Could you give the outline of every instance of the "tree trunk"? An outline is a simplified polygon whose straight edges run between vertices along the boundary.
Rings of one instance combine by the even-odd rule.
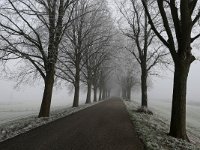
[[[141,81],[141,85],[142,99],[142,107],[148,107],[147,91],[147,73],[146,68],[144,69],[142,69]]]
[[[127,96],[128,100],[131,100],[131,88],[129,88],[131,87],[127,88]]]
[[[126,99],[126,92],[125,88],[122,88],[122,98],[125,99]]]
[[[97,88],[94,84],[94,102],[97,102]]]
[[[53,70],[49,72],[48,72],[46,76],[45,83],[44,91],[43,93],[43,97],[40,109],[39,116],[37,117],[49,117],[51,102],[53,89],[54,81],[54,70]]]
[[[99,91],[99,101],[103,100],[102,99],[102,88],[100,86]]]
[[[103,101],[106,97],[106,91],[107,90],[103,89],[102,97]]]
[[[170,131],[169,135],[174,137],[179,138],[186,140],[188,140],[188,138],[186,132],[186,97],[187,83],[187,79],[190,67],[190,63],[185,63],[181,62],[183,63],[175,63],[174,83],[173,92],[172,107],[171,120],[170,127]]]
[[[91,102],[91,94],[92,86],[90,81],[88,81],[87,86],[88,87],[87,92],[86,104],[92,103]]]
[[[105,90],[105,97],[108,98],[108,90]]]
[[[111,92],[110,88],[108,91],[108,96],[110,99]]]
[[[73,103],[73,107],[78,107],[79,105],[79,92],[80,88],[79,85],[79,81],[76,81],[78,82],[74,84],[76,84],[75,87],[74,98]]]
[[[79,97],[80,83],[80,73],[79,62],[76,67],[75,83],[74,86],[75,86],[74,99],[73,103],[73,107],[78,107],[79,105]]]

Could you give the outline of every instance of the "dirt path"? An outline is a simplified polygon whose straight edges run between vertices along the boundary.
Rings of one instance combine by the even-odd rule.
[[[71,115],[48,124],[37,128],[30,131],[24,134],[22,134],[12,139],[10,139],[4,142],[0,143],[0,150],[143,150],[143,145],[137,137],[132,124],[129,118],[124,105],[122,101],[116,98],[111,98],[113,99],[108,100],[86,109]]]

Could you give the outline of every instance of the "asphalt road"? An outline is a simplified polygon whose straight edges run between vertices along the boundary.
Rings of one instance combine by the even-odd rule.
[[[0,150],[143,150],[143,145],[138,138],[131,122],[126,111],[126,109],[122,101],[116,98],[111,99],[103,102],[86,109],[73,114],[43,126],[34,129],[28,132],[15,137],[4,142],[0,143]]]

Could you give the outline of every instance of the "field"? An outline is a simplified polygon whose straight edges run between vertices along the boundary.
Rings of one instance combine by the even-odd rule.
[[[40,103],[39,101],[35,102],[31,101],[32,102],[28,102],[10,103],[0,103],[0,125],[8,122],[11,121],[18,119],[24,118],[29,116],[36,115],[39,113]],[[52,103],[51,110],[56,110],[64,108],[68,108],[72,106],[72,100],[73,100],[71,96],[66,99],[67,100],[63,100],[55,101],[53,98]],[[85,96],[84,94],[80,101],[80,104],[84,104]]]
[[[187,123],[188,131],[191,131],[196,136],[200,137],[200,103],[196,102],[189,102],[187,105]],[[169,101],[163,101],[154,100],[150,101],[149,102],[149,107],[154,113],[159,115],[168,120],[168,123],[170,123],[171,109],[171,102]]]
[[[23,103],[19,103],[21,104],[1,104],[0,107],[0,124],[1,124],[18,119],[24,118],[29,116],[36,115],[39,113],[39,105],[33,104]],[[63,108],[67,106],[53,106],[52,110],[57,109]],[[69,105],[68,107],[70,107]]]
[[[187,106],[187,123],[188,125],[193,127],[200,128],[200,104],[196,103],[188,103]],[[171,102],[167,101],[150,101],[149,103],[149,107],[154,110],[162,116],[168,119],[170,119],[171,111]]]

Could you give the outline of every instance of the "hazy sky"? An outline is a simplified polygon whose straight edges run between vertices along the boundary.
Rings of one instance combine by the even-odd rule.
[[[40,105],[42,97],[43,87],[43,81],[40,86],[36,86],[32,87],[30,85],[24,86],[17,90],[13,88],[14,86],[14,82],[12,81],[4,80],[0,80],[0,105],[3,104],[8,103],[12,103],[12,104],[25,102],[30,103],[34,103],[38,106]],[[172,95],[173,79],[173,73],[169,71],[166,72],[168,73],[164,72],[165,76],[161,78],[152,78],[153,84],[152,88],[149,91],[149,99],[150,101],[157,100],[171,100]],[[200,103],[200,61],[196,61],[192,64],[191,68],[188,81],[188,91],[187,93],[188,101],[199,101]],[[69,92],[67,92],[66,88],[62,88],[64,89],[54,89],[52,104],[55,105],[71,104],[73,99],[73,93],[69,94]],[[85,95],[83,94],[81,98],[81,102],[85,100]]]

